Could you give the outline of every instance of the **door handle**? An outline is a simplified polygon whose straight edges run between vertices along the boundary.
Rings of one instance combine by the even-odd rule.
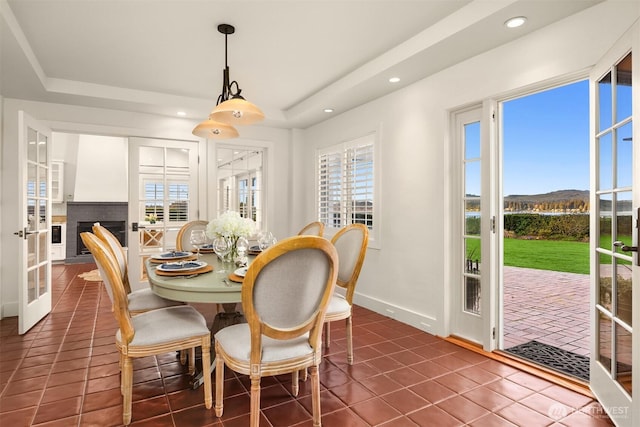
[[[620,247],[621,251],[626,252],[638,252],[638,247],[636,246],[628,246],[621,241],[616,241],[612,244],[616,247]]]
[[[28,228],[26,227],[22,228],[24,229],[13,233],[15,235],[26,240],[28,235],[35,234],[37,233],[34,231],[28,231]]]

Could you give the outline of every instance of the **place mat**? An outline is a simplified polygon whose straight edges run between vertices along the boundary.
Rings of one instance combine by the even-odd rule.
[[[184,271],[164,271],[156,269],[156,274],[160,276],[190,276],[209,272],[213,271],[213,265],[206,265],[201,268],[192,270]]]
[[[200,251],[201,254],[210,253],[214,253],[214,252],[213,248],[204,248],[200,249]],[[194,252],[198,252],[196,251],[194,250]]]
[[[155,263],[160,264],[167,262],[189,261],[193,260],[197,260],[197,255],[195,254],[193,255],[188,255],[184,257],[179,258],[163,259],[158,259],[151,257],[149,258],[151,263]]]
[[[244,279],[243,277],[239,276],[234,273],[230,273],[228,277],[231,281],[238,283],[242,283]]]

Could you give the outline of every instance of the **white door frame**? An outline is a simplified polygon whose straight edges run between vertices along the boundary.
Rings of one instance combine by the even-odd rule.
[[[18,156],[18,222],[22,228],[14,232],[20,240],[18,254],[18,282],[20,286],[18,310],[18,334],[24,334],[51,311],[52,300],[51,291],[51,185],[51,130],[23,111],[19,111],[18,120],[19,133],[18,138],[19,144],[17,152]],[[44,203],[45,214],[44,221],[39,215]],[[30,140],[30,130],[36,133],[35,141]],[[29,215],[28,206],[31,202],[33,207],[33,213]],[[35,185],[31,191],[27,189],[29,181]],[[44,153],[39,147],[44,140],[45,149]],[[30,146],[34,151],[34,155],[29,156]],[[43,177],[45,186],[43,195],[42,190]],[[35,173],[35,177],[30,177],[30,172]],[[45,156],[44,163],[40,157]]]
[[[452,222],[449,226],[453,231],[449,249],[451,254],[449,269],[452,285],[448,293],[448,334],[482,345],[485,351],[492,351],[496,344],[494,329],[496,322],[496,309],[495,260],[493,256],[496,239],[496,210],[494,200],[495,189],[492,187],[493,175],[492,171],[496,162],[495,153],[495,101],[486,101],[481,105],[452,112],[451,117],[451,133],[453,140],[449,153],[453,174],[450,185],[450,194],[454,195],[450,202]],[[464,136],[465,125],[479,123],[480,152],[479,157],[481,181],[480,186],[480,249],[481,268],[479,273],[480,285],[480,313],[474,314],[465,311],[463,302],[465,291],[466,276],[463,272],[465,263],[465,246],[464,242],[466,210],[462,199],[465,192],[465,169]]]
[[[599,178],[599,169],[600,159],[596,136],[599,131],[597,124],[599,115],[597,93],[597,82],[631,51],[635,50],[632,61],[632,122],[633,126],[632,171],[632,207],[633,217],[632,226],[633,242],[624,242],[629,245],[638,247],[638,209],[640,205],[640,154],[639,146],[640,132],[640,25],[636,22],[615,44],[610,50],[593,68],[590,79],[591,153],[591,237],[591,296],[590,300],[591,320],[591,346],[590,385],[593,392],[607,413],[617,426],[637,426],[640,419],[640,399],[633,400],[620,384],[613,379],[606,365],[600,363],[599,335],[598,331],[599,319],[598,311],[599,293],[599,255],[596,250],[599,245],[598,227],[599,215],[597,191],[600,187]],[[637,251],[632,257],[632,323],[640,326],[640,270]],[[632,388],[638,393],[640,385],[640,334],[632,334],[631,358],[632,368]],[[617,171],[613,160],[612,175]],[[615,366],[612,360],[611,365]]]
[[[154,253],[175,248],[177,234],[181,226],[190,221],[200,219],[199,206],[199,178],[200,174],[198,170],[199,143],[190,141],[129,137],[129,173],[128,246],[128,269],[131,286],[135,290],[146,286],[147,281],[142,266],[145,258]],[[166,221],[150,224],[140,212],[141,203],[140,199],[141,189],[140,177],[145,175],[140,173],[140,147],[150,147],[164,149],[186,150],[188,152],[189,174],[182,176],[187,179],[189,187],[189,199],[188,218],[182,221]],[[140,245],[141,233],[145,233],[145,241],[151,239],[158,244],[144,248]],[[159,174],[167,174],[166,170]],[[165,202],[167,196],[165,186]]]

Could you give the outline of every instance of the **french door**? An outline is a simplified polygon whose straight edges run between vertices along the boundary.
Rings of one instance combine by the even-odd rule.
[[[180,228],[188,222],[199,218],[198,207],[198,144],[194,142],[137,138],[131,137],[129,141],[129,218],[128,251],[129,279],[134,289],[144,286],[146,279],[143,266],[145,259],[154,254],[175,248],[177,234]]]
[[[640,366],[640,338],[633,334],[633,325],[640,321],[640,269],[637,249],[639,242],[638,218],[640,206],[640,160],[638,118],[640,107],[640,54],[632,55],[633,50],[639,51],[640,28],[636,25],[627,32],[594,68],[590,76],[591,120],[591,272],[591,326],[592,336],[590,372],[591,388],[605,410],[617,426],[631,426],[640,423],[640,404],[633,402],[633,389],[639,390],[640,384],[634,368]]]
[[[491,122],[488,118],[493,104],[488,102],[483,106],[455,114],[453,122],[456,143],[453,145],[452,154],[454,161],[460,165],[457,169],[461,172],[453,184],[458,188],[454,193],[462,196],[452,201],[453,211],[457,213],[453,218],[460,218],[460,224],[453,225],[453,229],[460,231],[452,244],[453,250],[456,254],[451,270],[455,285],[451,288],[450,301],[450,334],[481,345],[486,350],[493,350],[495,341],[493,331],[495,320],[492,307],[494,288],[490,284],[493,269],[490,262],[492,257],[486,256],[495,242],[495,216],[490,200],[491,192],[490,179],[491,153],[489,133]]]
[[[18,247],[18,258],[20,291],[19,298],[19,334],[24,334],[41,319],[51,311],[51,247],[50,236],[51,214],[51,176],[50,172],[51,132],[48,128],[20,110],[19,115],[19,142],[18,163],[19,167],[18,196],[19,202],[17,206],[20,229],[14,233],[20,240]]]

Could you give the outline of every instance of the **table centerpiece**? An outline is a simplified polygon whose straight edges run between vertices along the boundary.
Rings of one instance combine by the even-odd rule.
[[[224,237],[228,239],[231,245],[231,249],[229,253],[226,257],[228,262],[235,262],[238,257],[237,242],[241,237],[248,238],[256,232],[256,225],[254,221],[248,218],[242,217],[238,212],[232,211],[227,211],[209,222],[206,228],[207,236],[212,239],[219,237]]]

